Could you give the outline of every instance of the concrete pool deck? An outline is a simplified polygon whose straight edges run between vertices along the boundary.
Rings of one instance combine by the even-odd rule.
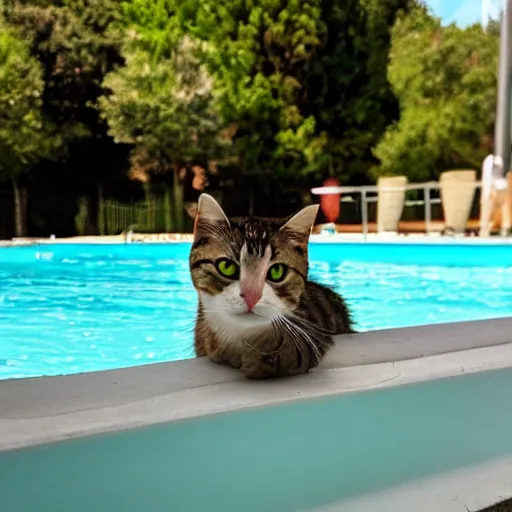
[[[413,501],[415,512],[478,510],[512,496],[512,408],[510,402],[512,383],[512,318],[366,332],[341,338],[319,369],[305,376],[274,381],[248,381],[238,372],[201,358],[125,369],[65,376],[0,381],[0,489],[3,504],[9,512],[111,511],[216,510],[211,503],[223,504],[219,510],[292,512],[297,510],[408,512]]]
[[[380,243],[417,244],[421,243],[432,244],[479,245],[485,244],[496,245],[512,245],[512,237],[492,236],[488,237],[466,236],[444,236],[438,233],[424,234],[372,233],[365,235],[361,233],[338,233],[336,234],[313,234],[309,237],[311,242],[319,243],[323,242],[328,243]],[[131,242],[126,242],[126,235],[98,236],[78,236],[66,238],[23,238],[0,241],[0,247],[52,244],[123,244],[128,243],[137,244],[151,244],[193,242],[193,235],[189,233],[162,233],[148,234],[134,233]]]

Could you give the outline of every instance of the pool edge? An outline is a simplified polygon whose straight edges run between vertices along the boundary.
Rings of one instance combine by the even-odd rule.
[[[269,381],[248,381],[239,372],[210,362],[204,358],[86,374],[0,381],[0,476],[0,489],[10,511],[21,512],[35,508],[57,512],[72,509],[78,512],[122,510],[204,510],[210,501],[197,492],[196,477],[205,472],[226,512],[240,510],[236,500],[228,503],[238,491],[227,483],[245,487],[238,497],[251,505],[247,511],[277,510],[281,512],[378,510],[397,512],[413,500],[415,512],[447,511],[479,510],[511,492],[508,481],[487,478],[512,465],[511,411],[508,406],[512,379],[512,318],[384,330],[342,337],[320,368],[306,376]],[[268,494],[259,491],[276,477],[280,485]],[[281,469],[272,470],[266,461],[273,460]],[[288,470],[295,474],[290,479],[282,478]],[[427,508],[428,500],[439,508]],[[59,485],[60,492],[47,492]],[[441,493],[438,482],[445,484]]]
[[[336,395],[452,377],[468,373],[512,367],[512,318],[497,319],[382,330],[338,337],[338,343],[328,354],[318,369],[307,375],[293,378],[259,382],[246,379],[236,370],[215,364],[204,358],[163,363],[120,369],[51,377],[0,380],[0,451],[9,450],[112,432],[251,408],[275,406],[299,400],[310,400]]]

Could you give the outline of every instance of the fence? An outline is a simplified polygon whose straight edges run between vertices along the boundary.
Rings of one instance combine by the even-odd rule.
[[[155,196],[149,196],[144,200],[127,204],[109,200],[104,202],[100,209],[98,224],[98,231],[103,234],[110,235],[116,234],[125,231],[130,228],[141,232],[171,232],[175,230],[171,204],[169,198],[165,196],[161,197]]]
[[[160,193],[148,192],[144,199],[124,202],[109,199],[101,200],[97,198],[80,198],[29,192],[27,199],[27,235],[34,237],[47,237],[53,234],[59,237],[90,234],[115,235],[131,229],[138,232],[151,233],[166,233],[180,231],[176,227],[175,215],[176,211],[171,193]],[[341,187],[334,190],[319,188],[312,190],[313,194],[332,192],[342,193],[343,204],[339,223],[355,226],[361,224],[362,232],[368,232],[368,224],[376,220],[377,193],[378,189],[375,185],[366,187]],[[406,200],[402,220],[407,221],[425,221],[425,231],[429,232],[431,223],[444,220],[437,184],[428,183],[406,185]],[[14,206],[12,196],[9,192],[0,192],[0,239],[11,239],[14,235]],[[479,182],[473,203],[471,218],[477,218],[479,214]],[[183,212],[185,221],[184,232],[190,232],[194,223],[187,213]]]
[[[67,196],[43,194],[38,192],[27,193],[26,213],[26,236],[35,237],[47,237],[53,234],[59,237],[91,235],[115,235],[131,229],[139,232],[156,233],[177,231],[176,212],[169,193],[158,194],[148,193],[144,199],[124,202],[108,199],[103,200],[84,196],[78,198]],[[0,192],[0,239],[10,239],[15,236],[14,221],[14,205],[12,193]],[[184,211],[185,229],[191,229],[192,221]]]

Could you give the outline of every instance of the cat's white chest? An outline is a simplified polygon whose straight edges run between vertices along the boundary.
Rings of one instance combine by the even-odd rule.
[[[231,345],[237,345],[249,340],[251,340],[263,334],[270,328],[268,319],[252,314],[233,314],[222,312],[210,312],[205,314],[205,318],[209,326],[220,342]]]

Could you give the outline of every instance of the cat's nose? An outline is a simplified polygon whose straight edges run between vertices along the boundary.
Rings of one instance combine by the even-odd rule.
[[[240,295],[244,300],[246,303],[248,310],[248,312],[251,312],[256,304],[258,303],[261,298],[261,293],[260,293],[253,291],[245,291],[240,293]]]

